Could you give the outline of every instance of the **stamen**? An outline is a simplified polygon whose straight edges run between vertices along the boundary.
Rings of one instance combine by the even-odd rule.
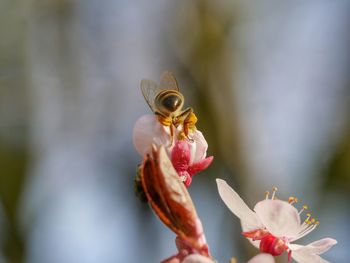
[[[298,198],[297,198],[293,196],[289,197],[288,201],[291,205],[298,202]]]
[[[270,191],[266,191],[265,194],[265,200],[269,199],[268,198],[270,193],[268,192]]]
[[[275,193],[277,192],[278,188],[277,187],[273,187],[273,190],[271,200],[274,200],[275,198]]]
[[[310,221],[311,214],[309,213],[306,215],[309,216],[305,220],[301,227],[302,229],[298,235],[294,240],[301,238],[308,234],[312,231],[318,226],[320,222],[315,220],[313,217]]]
[[[311,219],[311,214],[309,213],[306,214],[307,217],[304,221],[302,225],[301,226],[303,229],[304,231],[305,227],[307,227],[311,224],[310,217]]]
[[[303,211],[308,209],[308,206],[307,205],[303,205],[301,210],[299,212],[299,216]]]
[[[306,225],[308,226],[306,227],[300,232],[298,236],[293,239],[294,240],[299,239],[303,237],[311,232],[316,228],[319,223],[317,220],[318,223],[316,225],[316,221],[315,224],[311,224],[311,220],[310,222],[309,220],[310,224]]]
[[[307,216],[307,220],[310,220],[308,219],[312,216],[310,215],[312,214],[308,213],[305,215]]]

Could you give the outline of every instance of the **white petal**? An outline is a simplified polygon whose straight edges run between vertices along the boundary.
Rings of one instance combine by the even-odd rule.
[[[328,263],[329,261],[323,259],[323,258],[316,254],[310,254],[306,252],[301,249],[302,250],[293,250],[291,255],[293,259],[297,262],[302,263]]]
[[[292,238],[298,234],[301,230],[300,219],[298,212],[295,207],[284,201],[278,200],[264,200],[256,204],[254,210],[264,226],[265,226],[270,233],[277,237],[283,237]]]
[[[240,197],[224,180],[220,179],[216,179],[217,184],[219,193],[221,198],[226,205],[231,211],[233,213],[238,217],[247,229],[251,230],[260,228],[262,226],[256,215],[245,203]]]
[[[208,144],[203,135],[199,130],[197,130],[190,134],[190,136],[194,141],[196,145],[195,149],[195,153],[193,157],[193,160],[191,160],[191,163],[195,163],[199,161],[200,161],[206,157],[208,146]]]
[[[274,263],[275,261],[273,256],[269,254],[265,253],[261,253],[263,254],[259,254],[255,256],[246,263]]]
[[[166,145],[164,146],[170,145],[170,138],[169,131],[168,127],[165,127],[159,123],[155,115],[144,115],[137,120],[134,126],[133,133],[133,142],[138,153],[143,156],[151,151],[151,147],[152,143],[159,145]]]
[[[201,256],[203,255],[196,254],[192,254],[188,256],[181,262],[184,263],[216,263],[213,260],[207,257]]]
[[[301,251],[310,254],[321,254],[327,251],[328,250],[338,242],[334,239],[330,238],[323,238],[325,239],[318,240],[309,244],[305,246],[298,245],[294,244],[290,244],[289,246],[291,250],[296,251]]]

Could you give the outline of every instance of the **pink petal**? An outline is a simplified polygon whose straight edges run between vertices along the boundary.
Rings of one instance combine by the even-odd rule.
[[[241,221],[249,230],[261,228],[262,225],[257,216],[245,203],[240,197],[224,180],[220,179],[216,179],[217,184],[220,197],[226,205]]]
[[[338,242],[334,239],[330,238],[324,238],[311,243],[305,246],[290,244],[290,246],[291,250],[296,251],[301,251],[305,252],[309,254],[321,254],[327,251],[328,250]]]
[[[170,145],[170,133],[169,128],[164,126],[159,123],[155,115],[148,114],[140,117],[136,122],[134,126],[133,133],[133,142],[136,149],[139,154],[143,156],[151,151],[151,147],[152,143],[159,145],[166,145],[164,146]]]
[[[264,200],[257,203],[254,210],[258,216],[262,223],[271,234],[277,237],[284,237],[291,238],[297,235],[301,230],[300,221],[300,217],[295,207],[284,201],[278,200]]]
[[[246,263],[274,263],[275,261],[273,256],[269,254],[263,253],[261,254],[259,254],[255,256]]]
[[[175,145],[172,150],[171,155],[171,160],[174,167],[178,172],[187,170],[190,160],[190,150],[191,146],[189,142],[186,140],[176,141]]]
[[[211,259],[207,257],[197,254],[192,254],[188,256],[181,262],[184,263],[214,263],[216,262]]]
[[[197,173],[206,169],[207,169],[212,162],[214,158],[215,157],[211,156],[191,165],[188,169],[189,174],[192,176]]]
[[[195,163],[198,162],[206,157],[208,146],[208,144],[203,135],[199,130],[197,130],[192,133],[191,134],[190,136],[194,141],[196,145],[195,148],[195,152],[193,158],[191,159],[191,163]]]

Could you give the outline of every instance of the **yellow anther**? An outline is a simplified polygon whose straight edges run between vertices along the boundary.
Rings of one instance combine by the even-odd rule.
[[[303,205],[302,207],[305,211],[306,209],[307,211],[308,207],[307,205]]]
[[[273,191],[275,192],[279,189],[277,187],[273,187]]]
[[[293,196],[292,196],[290,197],[289,197],[288,201],[290,204],[297,203],[298,202],[298,198],[297,198]]]
[[[317,221],[313,218],[312,217],[311,222],[312,224],[316,222]]]
[[[319,225],[320,223],[321,222],[317,221],[316,220],[315,225]]]
[[[310,225],[311,223],[311,221],[307,219],[305,221],[306,224]]]
[[[309,213],[306,214],[307,217],[311,217],[311,214]]]

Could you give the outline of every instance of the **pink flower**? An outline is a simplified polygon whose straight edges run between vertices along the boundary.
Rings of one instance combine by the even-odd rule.
[[[292,258],[298,262],[306,263],[317,262],[329,262],[318,256],[325,252],[338,242],[331,238],[325,238],[311,243],[305,246],[290,243],[293,242],[308,234],[316,228],[319,222],[312,218],[310,214],[306,214],[307,218],[301,223],[300,215],[308,207],[304,206],[299,212],[292,204],[297,202],[297,198],[291,197],[288,202],[280,200],[275,200],[275,193],[277,189],[275,188],[272,194],[272,198],[269,200],[269,192],[266,193],[266,199],[257,203],[252,211],[232,188],[223,180],[217,179],[218,190],[222,199],[226,205],[241,221],[243,232],[242,234],[250,240],[253,245],[260,249],[261,252],[269,253],[274,256],[280,255],[287,251],[289,260]]]
[[[165,126],[161,125],[154,114],[152,115],[148,114],[141,117],[136,121],[133,132],[133,142],[138,153],[142,156],[150,153],[152,149],[152,144],[159,146],[164,146],[168,155],[171,159],[172,163],[185,185],[189,186],[192,180],[193,175],[207,168],[211,164],[213,157],[206,158],[206,154],[208,145],[204,137],[199,130],[191,131],[190,135],[192,142],[187,139],[179,140],[176,138],[181,130],[181,127],[175,131],[174,140],[173,144],[170,134],[170,128]]]
[[[178,173],[181,179],[187,187],[191,184],[193,175],[205,169],[210,165],[213,160],[213,156],[205,158],[201,158],[204,156],[197,156],[193,153],[194,145],[186,140],[180,140],[182,141],[177,141],[171,153],[171,160],[173,165],[175,169]]]

